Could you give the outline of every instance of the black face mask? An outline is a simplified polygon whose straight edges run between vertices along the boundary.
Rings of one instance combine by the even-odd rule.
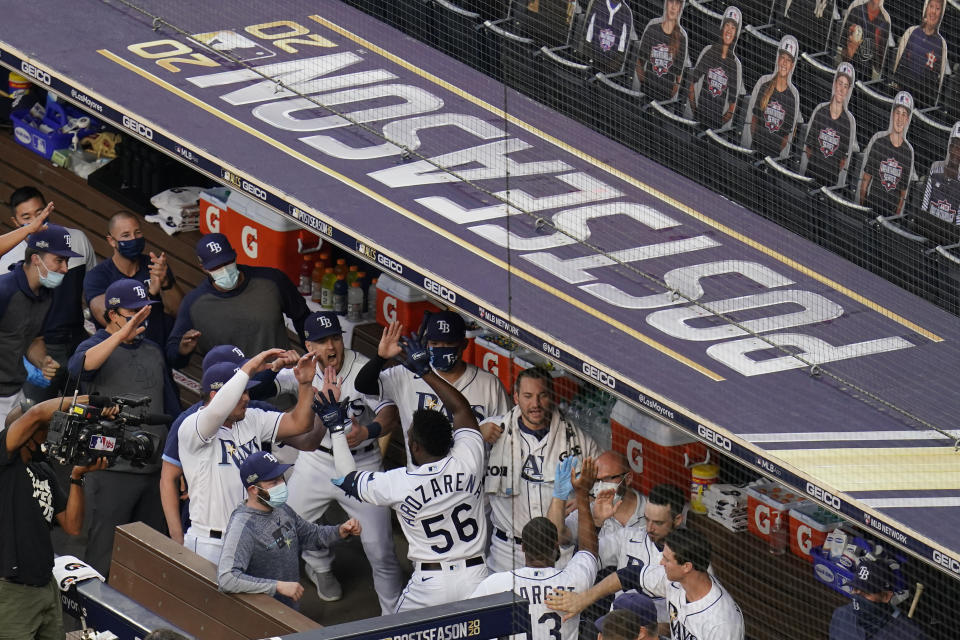
[[[888,603],[878,602],[874,602],[858,594],[853,596],[853,607],[857,625],[863,629],[868,637],[870,637],[886,625],[893,613],[893,609]]]

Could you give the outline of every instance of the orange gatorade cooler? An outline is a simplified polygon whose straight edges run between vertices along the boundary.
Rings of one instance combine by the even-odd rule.
[[[425,311],[437,312],[439,308],[432,304],[426,294],[383,273],[379,278],[377,284],[376,322],[387,327],[391,322],[398,321],[404,326],[406,333],[416,332],[419,328]]]
[[[613,449],[625,455],[632,470],[632,486],[645,495],[657,484],[670,483],[682,488],[690,485],[690,466],[709,460],[707,447],[681,431],[650,416],[622,400],[618,400],[611,411],[611,433]]]
[[[812,502],[806,502],[789,510],[789,548],[793,554],[813,564],[814,559],[811,553],[811,548],[823,546],[829,533],[833,531],[842,521],[837,515]]]
[[[774,484],[764,484],[746,488],[748,500],[748,530],[756,536],[769,543],[771,539],[770,535],[775,522],[779,519],[783,522],[789,510],[808,501],[805,497],[780,485]]]
[[[299,283],[299,273],[302,259],[299,250],[298,238],[300,227],[279,213],[237,192],[231,192],[227,201],[229,220],[226,231],[220,230],[228,237],[238,256],[238,263],[257,266],[274,267],[284,272],[292,282]]]
[[[212,188],[202,191],[199,197],[199,226],[202,234],[215,233],[222,233],[228,235],[226,230],[230,222],[228,213],[227,200],[230,194],[229,188]]]
[[[496,336],[488,335],[479,336],[474,339],[473,362],[478,368],[489,372],[498,377],[506,389],[511,390],[514,378],[521,368],[513,361],[516,350],[516,346],[506,341],[495,342]]]

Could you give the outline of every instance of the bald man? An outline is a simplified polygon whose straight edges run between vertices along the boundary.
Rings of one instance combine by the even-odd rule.
[[[622,529],[646,525],[645,510],[646,498],[634,489],[629,486],[631,472],[624,454],[611,450],[603,453],[597,459],[597,480],[591,492],[592,510],[595,523],[600,527],[600,539],[615,540],[620,538],[615,533]],[[601,544],[600,549],[601,566],[616,566],[619,550],[613,545]],[[562,537],[562,544],[571,544],[578,523],[577,512],[573,511],[566,519]]]

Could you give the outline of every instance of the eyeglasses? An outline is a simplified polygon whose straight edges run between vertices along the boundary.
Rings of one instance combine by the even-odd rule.
[[[623,479],[630,472],[626,471],[619,474],[606,476],[597,478],[598,481],[607,482],[619,481]]]

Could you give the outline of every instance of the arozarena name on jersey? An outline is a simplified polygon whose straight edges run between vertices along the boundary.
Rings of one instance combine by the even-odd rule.
[[[447,473],[431,478],[426,482],[414,487],[414,494],[406,496],[403,501],[396,508],[399,517],[404,519],[412,527],[415,523],[415,519],[420,510],[435,499],[451,493],[471,493],[480,497],[483,491],[483,483],[482,478],[478,479],[476,475],[471,473],[458,472],[456,473]]]
[[[305,47],[300,59],[186,78],[208,102],[217,104],[235,117],[271,127],[270,135],[352,176],[417,214],[479,241],[481,247],[508,248],[518,256],[513,263],[538,268],[569,285],[564,289],[601,309],[616,307],[636,315],[630,326],[647,325],[673,338],[703,344],[706,355],[747,377],[805,367],[804,362],[787,354],[769,358],[771,344],[749,335],[748,330],[765,336],[770,342],[820,364],[913,347],[912,343],[889,329],[863,326],[859,313],[838,303],[842,296],[820,286],[798,272],[785,275],[759,260],[764,256],[757,249],[731,242],[723,246],[724,236],[689,218],[684,223],[629,176],[597,167],[568,147],[552,145],[523,126],[502,128],[488,110],[459,99],[400,65],[361,48],[332,29],[324,34],[325,55],[311,56]],[[551,221],[556,231],[527,237],[510,230],[505,220],[519,208]],[[603,240],[607,255],[598,255],[582,243],[597,243],[590,221],[620,215],[631,230]],[[429,159],[404,162],[410,155],[396,144],[358,137],[352,121],[366,124],[388,139],[415,151],[429,138]],[[460,182],[460,178],[495,188],[509,175],[511,189],[497,193],[514,205],[490,204],[490,198]],[[670,292],[675,290],[739,321],[740,326],[706,323],[707,312]],[[619,275],[620,263],[633,265],[666,283],[668,290],[660,291],[643,277],[631,282]],[[327,114],[318,104],[263,78],[267,76],[346,115]],[[739,284],[731,291],[711,285],[715,278]],[[670,230],[670,239],[655,241],[649,232]],[[799,329],[815,326],[831,340]],[[436,169],[448,167],[461,177]],[[221,92],[216,98],[203,89]],[[255,36],[263,30],[247,28]]]

